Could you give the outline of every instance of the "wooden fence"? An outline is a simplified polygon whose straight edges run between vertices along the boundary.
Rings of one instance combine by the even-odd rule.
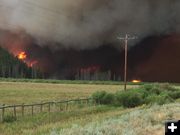
[[[44,102],[33,104],[27,104],[9,105],[4,105],[6,104],[0,105],[1,117],[0,121],[2,122],[5,121],[6,117],[9,116],[10,116],[16,119],[19,117],[22,117],[26,115],[32,115],[32,116],[39,113],[46,112],[48,113],[55,112],[69,111],[82,107],[90,105],[95,105],[95,101],[91,98],[88,98],[84,99],[76,99],[70,100],[58,101]]]

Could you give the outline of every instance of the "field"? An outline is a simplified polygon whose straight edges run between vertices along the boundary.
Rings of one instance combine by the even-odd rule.
[[[0,82],[0,104],[4,103],[5,104],[9,104],[34,103],[44,101],[48,101],[70,99],[81,98],[88,97],[93,93],[96,91],[103,91],[115,92],[119,90],[123,90],[123,85],[103,85],[97,84],[99,85],[87,84],[62,84],[42,83],[38,83],[18,82]],[[129,88],[136,87],[135,85],[130,85]]]
[[[180,119],[180,100],[178,100],[174,103],[172,103],[165,105],[154,105],[150,106],[144,105],[138,107],[132,108],[126,108],[103,105],[84,107],[73,111],[61,112],[53,112],[49,115],[48,113],[44,113],[38,114],[31,116],[20,117],[17,121],[11,122],[0,123],[0,135],[49,135],[47,134],[56,135],[72,135],[76,134],[83,135],[99,134],[112,135],[127,135],[158,135],[163,134],[164,130],[164,124],[165,120],[170,119]],[[77,82],[72,83],[68,82],[42,82],[22,81],[8,81],[2,80],[0,83],[0,104],[12,104],[31,103],[35,103],[43,101],[48,101],[68,99],[82,98],[91,96],[91,94],[97,91],[105,91],[114,93],[117,91],[123,90],[123,85],[119,85],[118,83],[114,83],[100,82],[93,84],[87,82],[84,84]],[[128,88],[135,88],[140,87],[137,85],[128,85]],[[144,125],[148,125],[148,127],[144,127]],[[123,127],[123,122],[126,124]],[[176,88],[180,88],[177,85]]]

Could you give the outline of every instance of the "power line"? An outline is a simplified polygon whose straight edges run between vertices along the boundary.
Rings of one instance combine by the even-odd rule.
[[[49,8],[41,6],[41,5],[33,3],[35,2],[30,2],[27,0],[22,0],[24,1],[18,1],[23,3],[18,3],[20,4],[24,4],[25,7],[21,8],[20,10],[27,12],[31,14],[33,14],[37,16],[41,16],[42,18],[46,17],[47,19],[47,15],[45,15],[47,12],[52,13],[52,14],[48,16],[52,17],[57,18],[57,16],[63,16],[63,13],[56,10],[53,10]],[[4,7],[8,9],[9,10],[13,10],[16,9],[9,6],[6,5],[6,6],[2,4],[0,4],[1,7]],[[44,11],[41,13],[45,12],[43,13],[45,14],[40,14],[40,12],[33,12],[32,8],[35,8],[39,10],[40,11]],[[56,17],[55,15],[51,15],[54,14],[56,14]],[[29,9],[31,8],[31,10],[27,10]]]
[[[23,15],[27,15],[28,18],[28,15],[26,14],[30,14],[36,16],[34,17],[38,17],[39,20],[43,22],[44,21],[50,25],[54,26],[54,25],[53,21],[50,21],[54,18],[57,18],[57,16],[53,15],[49,15],[47,16],[44,11],[44,13],[42,11],[42,14],[39,12],[33,12],[32,10],[28,10],[28,8],[34,7],[39,9],[39,10],[43,9],[47,12],[49,12],[49,10],[46,9],[46,11],[44,8],[40,7],[37,7],[37,4],[36,7],[33,5],[32,5],[33,3],[30,4],[30,5],[26,2],[25,2],[22,8],[19,9],[20,13],[26,13],[24,12],[28,13]],[[2,23],[4,22],[0,22],[1,26],[5,26],[10,27],[15,29],[20,27],[19,25],[15,25],[7,22]],[[7,13],[8,11],[12,12],[12,10],[15,10],[9,6],[6,5],[6,6],[2,4],[0,4],[1,7],[5,7],[4,8]],[[56,14],[58,14],[52,11],[51,12]],[[56,29],[55,32],[57,33]],[[59,13],[58,15],[60,15]],[[47,20],[44,20],[45,19]]]
[[[23,2],[29,5],[31,5],[39,8],[43,10],[51,12],[59,15],[64,14],[62,12],[55,10],[52,9],[47,7],[44,7],[38,4],[36,4],[33,2],[27,1],[29,0],[24,0]]]

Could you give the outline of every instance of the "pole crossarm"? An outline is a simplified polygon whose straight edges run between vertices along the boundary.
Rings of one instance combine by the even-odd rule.
[[[127,34],[126,35],[125,37],[117,37],[117,39],[122,40],[133,40],[137,39],[137,36],[131,36]]]

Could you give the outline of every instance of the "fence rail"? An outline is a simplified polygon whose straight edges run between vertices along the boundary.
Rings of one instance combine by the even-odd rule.
[[[4,104],[0,106],[1,113],[1,117],[0,122],[3,122],[7,116],[11,116],[16,119],[21,116],[21,117],[27,115],[33,115],[38,113],[47,112],[47,113],[54,112],[68,111],[81,107],[89,105],[95,105],[95,102],[93,98],[86,98],[82,99],[73,99],[69,100],[57,101],[44,102],[32,104],[22,104],[10,105],[6,105]]]

